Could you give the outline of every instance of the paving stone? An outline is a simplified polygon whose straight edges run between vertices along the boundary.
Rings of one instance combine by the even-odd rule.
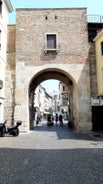
[[[53,127],[48,127],[43,123],[33,129],[35,130],[25,134],[21,134],[17,137],[6,137],[0,138],[0,184],[22,184],[20,183],[27,184],[103,184],[103,139],[94,137],[88,134],[84,134],[78,133],[72,130],[69,130],[66,123],[63,127],[54,125]]]

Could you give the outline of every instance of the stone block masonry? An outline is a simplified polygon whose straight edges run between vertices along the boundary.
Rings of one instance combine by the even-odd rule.
[[[8,89],[10,85],[12,89],[12,94],[9,102],[7,94],[6,99],[6,107],[5,114],[8,115],[7,109],[12,109],[12,115],[15,121],[22,118],[23,124],[22,131],[28,131],[30,128],[30,113],[29,104],[30,88],[31,84],[36,85],[31,82],[37,82],[37,78],[35,78],[41,74],[45,76],[45,72],[54,71],[60,74],[61,78],[65,75],[66,85],[71,80],[73,84],[71,88],[72,94],[72,109],[74,125],[75,129],[80,130],[91,130],[90,91],[90,82],[89,61],[88,57],[89,51],[88,37],[87,28],[87,16],[85,8],[71,8],[63,9],[56,8],[52,9],[16,9],[16,26],[12,27],[13,26],[8,27],[9,32],[8,37],[7,62],[6,89]],[[46,34],[55,34],[57,39],[58,52],[45,52],[46,38]],[[40,85],[39,84],[42,79],[40,78],[36,84]],[[54,75],[55,79],[56,79],[58,75]],[[49,79],[49,74],[46,79]]]

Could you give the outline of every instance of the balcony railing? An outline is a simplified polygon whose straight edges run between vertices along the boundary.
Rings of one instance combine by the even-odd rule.
[[[88,23],[103,23],[103,16],[99,15],[88,15],[87,18]]]

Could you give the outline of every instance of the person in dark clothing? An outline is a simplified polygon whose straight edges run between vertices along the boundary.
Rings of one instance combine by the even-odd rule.
[[[55,119],[57,125],[58,119],[58,114],[56,112],[56,116]]]
[[[47,126],[53,126],[54,123],[53,122],[51,116],[51,114],[49,114],[47,119],[48,121],[47,122]]]
[[[41,116],[39,112],[37,115],[36,121],[36,125],[38,125],[39,124],[41,120]]]
[[[60,125],[63,125],[63,117],[61,113],[59,116],[59,119]]]

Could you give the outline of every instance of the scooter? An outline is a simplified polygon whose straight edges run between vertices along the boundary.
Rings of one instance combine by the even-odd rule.
[[[7,120],[4,120],[4,121],[0,123],[0,137],[2,137],[6,135],[6,134],[14,136],[18,136],[19,134],[19,128],[18,128],[22,123],[22,121],[18,120],[16,123],[16,125],[8,127],[6,127]]]

